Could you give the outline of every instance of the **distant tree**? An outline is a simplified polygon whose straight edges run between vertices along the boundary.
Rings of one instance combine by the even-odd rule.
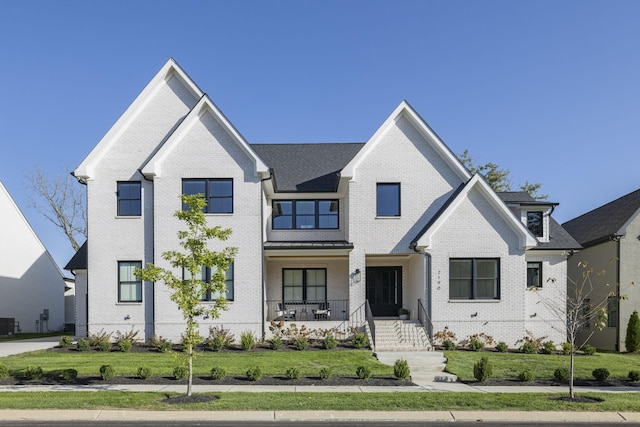
[[[48,177],[40,167],[36,167],[33,172],[26,174],[27,181],[26,186],[30,192],[29,203],[49,221],[62,230],[74,250],[77,251],[87,236],[87,224],[85,194],[84,190],[70,174],[65,172],[54,178]]]
[[[225,273],[234,259],[237,249],[230,246],[218,252],[208,249],[207,242],[212,239],[226,241],[232,233],[232,229],[224,229],[218,226],[208,228],[206,218],[203,211],[207,201],[200,195],[182,195],[182,202],[188,209],[176,211],[174,215],[186,224],[188,230],[177,232],[183,252],[169,251],[162,253],[162,258],[170,263],[172,269],[163,269],[150,263],[143,269],[136,270],[135,275],[140,279],[153,282],[162,282],[173,291],[171,298],[181,310],[186,323],[183,339],[184,350],[187,355],[188,374],[187,397],[192,395],[193,365],[193,349],[203,338],[199,335],[197,317],[202,316],[218,318],[221,311],[227,309],[225,294]],[[207,291],[221,296],[212,304],[202,304],[202,300]],[[202,281],[202,267],[212,268],[211,282]],[[179,275],[174,274],[175,269],[180,271]]]
[[[482,175],[495,192],[499,192],[512,191],[512,186],[509,177],[510,171],[507,169],[502,169],[496,164],[491,162],[484,164],[477,164],[470,155],[468,149],[466,149],[459,157],[464,166],[473,174],[478,173]],[[546,200],[549,196],[538,193],[542,186],[540,183],[530,183],[527,181],[519,187],[519,191],[524,191],[530,194],[535,200]]]
[[[625,342],[626,350],[629,352],[637,352],[640,348],[640,318],[637,311],[634,311],[630,317],[627,327]]]

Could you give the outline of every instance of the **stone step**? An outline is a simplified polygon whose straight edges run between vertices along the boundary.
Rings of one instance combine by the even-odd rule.
[[[436,382],[457,382],[457,376],[442,371],[446,368],[446,359],[442,352],[432,351],[376,351],[376,356],[381,363],[393,366],[398,359],[403,359],[407,361],[411,372],[411,380],[417,384],[426,384]]]

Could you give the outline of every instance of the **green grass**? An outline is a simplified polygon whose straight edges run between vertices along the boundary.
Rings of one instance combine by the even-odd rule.
[[[554,355],[488,352],[453,351],[446,351],[445,356],[448,360],[446,371],[456,375],[463,380],[473,380],[473,365],[483,356],[487,356],[492,364],[494,378],[517,378],[519,373],[527,369],[533,372],[536,378],[542,379],[547,378],[553,378],[553,374],[556,368],[563,367],[569,368],[570,358],[565,355]],[[575,379],[593,379],[592,374],[593,369],[606,367],[610,371],[612,379],[626,379],[630,370],[638,370],[640,365],[640,354],[601,353],[597,353],[593,356],[575,355]]]
[[[393,367],[378,362],[368,350],[343,350],[337,351],[323,350],[319,351],[267,351],[255,352],[235,351],[218,353],[214,352],[197,353],[194,359],[194,375],[208,375],[213,366],[221,367],[230,375],[244,375],[248,368],[258,366],[266,376],[284,375],[287,368],[295,367],[299,369],[302,376],[317,376],[320,369],[328,366],[335,375],[353,377],[358,366],[368,366],[374,376],[393,376]],[[165,353],[153,352],[139,353],[103,352],[92,351],[88,352],[55,352],[43,350],[0,358],[0,363],[4,363],[9,369],[11,375],[20,375],[28,365],[41,366],[45,374],[58,374],[64,369],[75,368],[80,376],[97,376],[101,365],[109,364],[115,367],[118,376],[134,376],[140,366],[151,366],[155,376],[172,376],[173,369],[180,363],[182,353]]]
[[[536,411],[585,411],[596,412],[619,411],[640,412],[640,400],[636,394],[591,393],[583,395],[603,399],[600,403],[580,404],[547,399],[551,394],[473,393],[440,393],[432,392],[408,393],[208,393],[218,396],[219,400],[213,402],[197,404],[171,405],[159,402],[170,394],[104,391],[95,393],[87,392],[19,392],[3,393],[0,405],[0,409],[122,409],[159,410],[308,410],[357,411],[361,410],[392,411],[408,410],[413,411],[467,410]]]

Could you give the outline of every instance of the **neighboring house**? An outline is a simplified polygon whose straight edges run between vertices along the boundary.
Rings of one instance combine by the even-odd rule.
[[[147,339],[152,334],[178,340],[184,328],[183,318],[163,285],[137,281],[132,272],[149,262],[168,269],[161,255],[165,251],[178,249],[177,231],[185,227],[172,214],[181,208],[180,194],[204,193],[208,201],[207,216],[211,224],[234,229],[228,242],[211,242],[213,250],[234,245],[239,251],[227,275],[228,310],[218,319],[200,319],[202,334],[212,325],[222,325],[237,335],[244,330],[253,330],[259,337],[267,334],[270,319],[310,324],[311,328],[375,326],[382,318],[397,318],[399,308],[409,309],[412,321],[420,320],[429,333],[449,327],[461,339],[481,332],[513,345],[529,333],[562,342],[565,338],[564,323],[540,307],[536,293],[527,291],[528,285],[563,301],[567,287],[549,287],[544,281],[551,277],[564,284],[568,250],[580,247],[548,216],[556,204],[524,200],[519,192],[498,196],[479,175],[473,176],[408,103],[402,102],[365,143],[325,144],[249,144],[215,105],[173,60],[169,60],[73,173],[87,187],[89,242],[68,267],[76,273],[77,313],[86,317],[77,321],[77,333],[139,329]]]
[[[601,330],[595,329],[595,324],[583,330],[577,341],[581,343],[588,338],[590,344],[600,349],[626,351],[625,342],[627,323],[634,310],[640,310],[640,249],[640,189],[628,194],[569,221],[562,226],[585,248],[570,258],[568,270],[570,284],[580,280],[584,269],[577,264],[587,262],[589,267],[602,274],[595,278],[599,286],[592,293],[590,299],[594,305],[605,301],[608,314],[607,325]],[[617,295],[627,297],[618,301]]]
[[[64,329],[64,302],[65,282],[61,271],[33,230],[3,184],[0,181],[0,335],[8,335],[17,332],[37,332],[60,331]]]

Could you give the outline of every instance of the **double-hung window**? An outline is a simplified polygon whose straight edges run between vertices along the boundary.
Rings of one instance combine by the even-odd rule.
[[[273,229],[338,229],[338,210],[339,204],[338,200],[274,200],[272,206],[272,225]]]
[[[134,273],[136,269],[142,268],[142,261],[118,261],[118,302],[142,302],[142,281],[136,277]]]
[[[527,262],[527,288],[542,288],[542,262]]]
[[[228,264],[228,268],[225,272],[225,287],[226,291],[224,295],[229,302],[234,300],[234,263],[232,262]],[[217,271],[215,267],[201,267],[200,275],[196,278],[206,283],[211,283],[216,271]],[[202,301],[214,301],[223,296],[222,292],[207,290],[202,297]],[[192,277],[189,271],[183,269],[183,279],[188,280]]]
[[[377,183],[376,190],[376,215],[379,217],[399,217],[401,214],[400,183]]]
[[[465,259],[451,258],[449,264],[449,285],[450,299],[500,299],[499,259],[485,258],[475,258]]]
[[[227,178],[217,179],[183,179],[183,194],[187,195],[202,194],[208,205],[202,210],[206,213],[233,213],[233,179]],[[187,208],[185,205],[183,209]]]
[[[117,182],[117,216],[141,216],[141,182]]]
[[[326,269],[322,268],[318,269],[303,269],[283,269],[283,300],[287,303],[298,302],[302,303],[309,302],[322,302],[326,301]]]

